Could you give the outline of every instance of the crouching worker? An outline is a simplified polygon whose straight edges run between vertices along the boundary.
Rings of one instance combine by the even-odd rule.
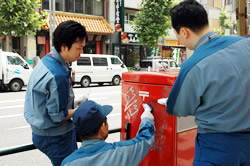
[[[142,161],[149,151],[153,143],[154,139],[154,117],[151,112],[151,107],[146,104],[143,104],[144,110],[143,114],[141,116],[141,122],[139,130],[135,138],[127,141],[123,141],[112,143],[106,143],[105,140],[108,136],[109,128],[107,121],[107,115],[112,111],[113,107],[108,105],[101,106],[93,101],[89,100],[80,105],[73,115],[73,121],[76,126],[76,129],[82,140],[82,144],[80,148],[64,159],[61,166],[83,166],[81,165],[96,166],[110,165],[119,166],[136,166]]]

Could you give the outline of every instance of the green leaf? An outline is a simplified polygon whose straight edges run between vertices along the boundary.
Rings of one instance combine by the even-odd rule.
[[[136,13],[135,18],[131,23],[132,27],[135,31],[135,32],[139,34],[139,38],[140,42],[150,48],[151,47],[156,47],[159,38],[165,36],[163,35],[167,35],[167,30],[171,28],[171,22],[169,14],[169,10],[172,8],[173,4],[173,0],[153,0],[155,1],[149,0],[143,0],[140,5],[140,11]]]
[[[19,36],[23,36],[29,34],[35,34],[39,29],[40,31],[41,27],[45,22],[44,17],[45,19],[45,13],[41,11],[41,14],[37,13],[35,13],[35,9],[40,7],[40,0],[0,0],[0,5],[1,3],[0,10],[0,14],[2,17],[0,20],[0,35],[11,35],[11,32],[15,32],[15,35]]]

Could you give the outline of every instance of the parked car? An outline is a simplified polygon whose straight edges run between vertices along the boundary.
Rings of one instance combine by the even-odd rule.
[[[22,87],[27,85],[28,83],[29,78],[33,70],[32,68],[19,54],[11,52],[5,52],[0,50],[0,88],[6,90],[6,89],[10,89],[12,91],[19,91],[23,88]]]
[[[174,60],[170,59],[145,59],[140,62],[140,68],[139,68],[136,70],[148,71],[150,67],[151,72],[152,71],[165,71],[175,69],[180,69],[180,68],[176,63]]]
[[[120,59],[119,57],[113,55],[91,54],[81,54],[80,58],[76,61],[72,63],[72,78],[73,84],[79,84],[83,87],[87,87],[92,83],[99,83],[97,84],[102,85],[105,83],[111,83],[114,85],[119,85],[122,77],[122,73],[124,72],[128,72],[127,68]]]

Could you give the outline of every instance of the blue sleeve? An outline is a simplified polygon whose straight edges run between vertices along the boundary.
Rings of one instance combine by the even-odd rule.
[[[68,114],[67,103],[68,105],[68,90],[67,79],[66,81],[64,77],[52,77],[48,85],[48,91],[46,99],[46,107],[48,111],[48,113],[51,119],[54,123],[58,123],[62,121]]]
[[[132,140],[118,142],[119,150],[119,151],[123,152],[124,159],[127,158],[127,165],[139,165],[139,164],[145,157],[149,151],[154,141],[154,136],[155,130],[154,125],[154,121],[144,118],[145,119],[142,119],[138,132],[135,138],[131,139]]]
[[[201,72],[197,66],[194,66],[190,72],[186,75],[185,79],[184,79],[177,97],[175,101],[175,104],[173,108],[173,112],[167,112],[173,115],[180,116],[185,116],[194,115],[196,110],[199,106],[201,103],[202,96],[204,89],[205,88],[201,86],[206,84],[198,77],[202,77],[200,75]]]

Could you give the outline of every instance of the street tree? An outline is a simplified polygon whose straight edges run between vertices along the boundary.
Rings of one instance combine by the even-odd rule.
[[[139,36],[139,42],[145,45],[149,48],[153,48],[157,46],[158,40],[161,37],[168,35],[168,34],[167,30],[171,28],[171,24],[170,11],[173,5],[173,0],[142,0],[142,1],[139,7],[140,9],[141,10],[136,13],[135,18],[131,23],[132,27]]]
[[[17,36],[24,36],[29,35],[36,34],[36,32],[40,30],[42,25],[45,23],[45,14],[43,11],[39,12],[40,6],[40,0],[0,0],[0,16],[1,14],[0,21],[0,36],[6,36],[10,39],[9,46],[10,50],[8,51],[12,51],[12,36],[16,37]]]
[[[228,28],[229,30],[233,27],[233,23],[232,25],[230,18],[231,17],[226,10],[222,8],[220,13],[219,14],[219,24],[221,27],[221,29],[215,29],[217,28],[211,29],[219,35],[222,36],[226,35],[225,34],[225,32]]]

